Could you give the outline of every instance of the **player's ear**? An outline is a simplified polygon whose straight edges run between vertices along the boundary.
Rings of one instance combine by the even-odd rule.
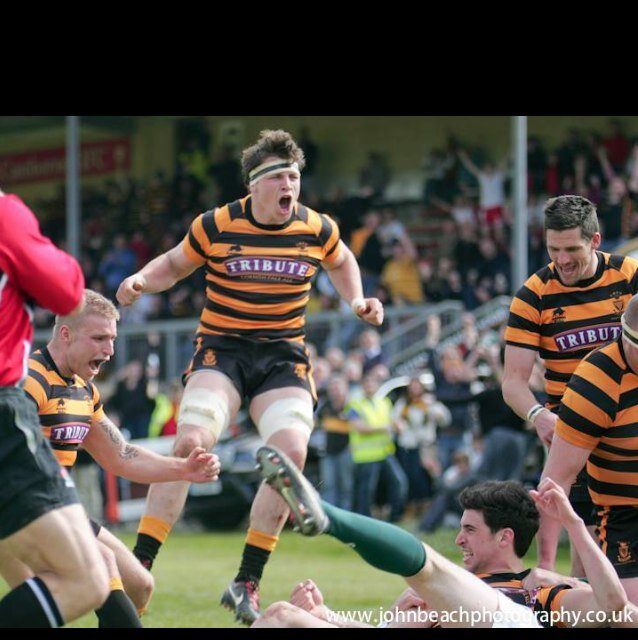
[[[514,531],[508,527],[503,529],[499,533],[499,543],[514,544]]]
[[[598,249],[601,243],[602,238],[601,237],[601,233],[599,232],[595,232],[593,236],[591,241],[592,243],[592,247],[594,250]]]
[[[58,333],[59,337],[64,341],[66,342],[70,341],[71,337],[71,328],[66,324],[62,324],[59,328]]]

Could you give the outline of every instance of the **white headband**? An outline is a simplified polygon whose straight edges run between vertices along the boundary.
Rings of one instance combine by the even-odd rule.
[[[633,329],[629,327],[625,318],[625,313],[621,317],[622,332],[624,337],[635,347],[638,347],[638,331]]]
[[[293,161],[292,163],[282,159],[278,159],[265,162],[252,169],[249,173],[249,185],[252,186],[264,177],[273,173],[277,173],[281,171],[288,171],[300,176],[299,164]]]

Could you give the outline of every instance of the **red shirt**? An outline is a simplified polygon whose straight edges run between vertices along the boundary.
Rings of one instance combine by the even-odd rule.
[[[607,152],[609,161],[615,168],[623,167],[628,157],[631,150],[631,146],[629,141],[623,134],[617,134],[612,137],[603,140],[603,145]]]
[[[26,375],[28,358],[33,334],[32,308],[35,303],[63,316],[74,310],[81,301],[84,288],[84,279],[80,266],[73,257],[57,248],[50,240],[41,234],[37,219],[27,206],[16,195],[0,195],[0,386],[17,386]]]

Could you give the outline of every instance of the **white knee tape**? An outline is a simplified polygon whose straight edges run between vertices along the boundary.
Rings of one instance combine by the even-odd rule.
[[[178,417],[178,426],[187,425],[200,427],[209,431],[217,439],[221,432],[229,425],[229,412],[227,402],[224,397],[213,391],[199,387],[185,390],[180,405]]]
[[[310,403],[299,398],[289,398],[278,400],[272,403],[264,412],[261,417],[257,426],[262,439],[266,441],[275,433],[284,429],[297,429],[309,436],[314,424],[313,413],[313,409]]]

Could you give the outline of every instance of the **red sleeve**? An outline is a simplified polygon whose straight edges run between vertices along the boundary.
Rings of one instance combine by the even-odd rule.
[[[16,196],[5,196],[0,199],[0,266],[22,291],[35,300],[37,304],[52,311],[57,314],[66,315],[75,309],[81,300],[84,287],[84,278],[80,265],[73,257],[57,248],[50,240],[41,234],[37,219],[27,206]]]

